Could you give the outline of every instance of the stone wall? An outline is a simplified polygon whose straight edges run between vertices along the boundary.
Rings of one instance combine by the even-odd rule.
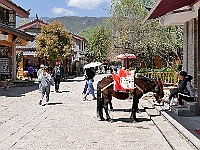
[[[184,24],[184,28],[183,43],[184,43],[183,48],[183,70],[187,72],[194,78],[192,81],[193,84],[196,89],[197,87],[197,54],[197,28],[197,20],[194,18]]]

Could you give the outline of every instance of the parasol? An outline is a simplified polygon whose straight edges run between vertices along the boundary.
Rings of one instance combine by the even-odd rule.
[[[119,54],[119,55],[114,58],[120,59],[127,58],[135,58],[137,57],[133,54]]]

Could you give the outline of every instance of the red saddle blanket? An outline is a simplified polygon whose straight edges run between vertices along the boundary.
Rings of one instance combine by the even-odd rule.
[[[125,92],[134,90],[134,73],[132,73],[126,70],[120,69],[118,72],[118,74],[113,74],[112,76],[114,80],[114,91],[121,91]]]

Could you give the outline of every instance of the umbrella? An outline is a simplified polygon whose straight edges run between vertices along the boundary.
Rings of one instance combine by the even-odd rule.
[[[100,66],[104,63],[99,62],[95,62],[96,67],[97,66]]]
[[[137,57],[133,54],[121,54],[115,57],[118,59],[129,58],[135,58]]]
[[[98,62],[92,62],[88,64],[87,64],[82,68],[86,69],[84,68],[89,68],[96,67],[102,65],[102,63]]]

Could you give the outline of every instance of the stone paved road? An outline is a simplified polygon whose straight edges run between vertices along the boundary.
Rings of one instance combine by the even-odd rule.
[[[27,87],[20,87],[10,88],[9,91],[4,91],[0,89],[0,137],[0,149],[4,150],[9,149],[22,149],[26,150],[41,149],[72,149],[110,150],[114,149],[119,150],[123,149],[128,150],[136,149],[143,150],[169,150],[171,148],[160,132],[154,124],[149,118],[145,112],[137,115],[139,119],[139,123],[129,123],[130,110],[132,103],[130,99],[122,101],[114,99],[113,104],[116,111],[110,113],[114,121],[113,123],[99,121],[96,116],[96,101],[92,100],[91,94],[88,98],[88,101],[82,101],[83,95],[81,94],[85,83],[83,76],[73,79],[69,79],[68,82],[62,82],[60,86],[62,93],[51,92],[50,97],[50,105],[44,106],[39,106],[38,104],[40,95],[37,89],[37,86]],[[95,78],[95,90],[97,81],[104,76],[98,74]],[[54,86],[50,89],[54,92]]]

